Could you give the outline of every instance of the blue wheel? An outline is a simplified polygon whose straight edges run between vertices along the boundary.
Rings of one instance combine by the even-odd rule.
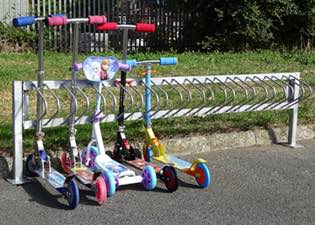
[[[143,177],[142,183],[145,189],[148,190],[152,190],[156,187],[157,183],[157,179],[155,170],[151,166],[147,165],[148,166],[145,166],[142,172],[142,179]]]
[[[70,179],[65,185],[65,188],[66,190],[64,194],[65,197],[68,202],[69,206],[71,209],[75,209],[78,206],[79,202],[79,190],[77,185],[74,179]]]
[[[107,190],[107,196],[109,197],[113,196],[116,191],[116,183],[114,175],[112,171],[104,171],[102,174],[103,177],[105,181]]]
[[[201,188],[205,188],[209,186],[211,182],[211,175],[207,167],[204,163],[197,163],[196,167],[195,168],[195,177],[196,181]]]

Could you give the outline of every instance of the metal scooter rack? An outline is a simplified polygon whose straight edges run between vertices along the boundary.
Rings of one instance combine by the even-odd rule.
[[[193,116],[205,116],[215,114],[289,109],[290,114],[288,138],[288,146],[296,147],[296,135],[298,115],[298,103],[311,96],[313,91],[310,85],[300,79],[300,73],[270,73],[266,74],[232,75],[222,76],[199,76],[151,78],[152,103],[151,114],[153,119],[170,117]],[[97,91],[92,82],[85,80],[79,80],[75,89],[70,80],[61,80],[57,81],[44,81],[44,92],[39,91],[37,81],[13,81],[13,115],[14,143],[13,178],[11,182],[15,184],[23,184],[23,130],[35,128],[37,121],[29,119],[30,109],[30,92],[36,92],[43,102],[44,108],[42,118],[50,116],[43,120],[43,127],[66,126],[70,118],[74,116],[76,125],[90,123],[94,116],[87,116],[90,109],[91,102],[89,94]],[[136,79],[128,81],[128,85],[124,87],[126,94],[126,105],[125,120],[138,120],[144,118],[144,99],[145,79]],[[101,93],[104,117],[102,122],[115,122],[121,115],[117,115],[118,109],[119,89],[121,85],[117,82],[103,83],[103,92]],[[67,110],[66,117],[58,117],[62,112],[62,102],[70,102],[68,98],[72,98],[75,106],[72,111]],[[58,95],[58,91],[65,91],[62,95]],[[49,110],[52,105],[53,111]]]

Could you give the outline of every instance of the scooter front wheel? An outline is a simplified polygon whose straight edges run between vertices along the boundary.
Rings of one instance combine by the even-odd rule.
[[[155,171],[152,166],[147,165],[149,166],[145,166],[142,172],[142,183],[145,189],[148,190],[152,190],[156,187],[157,183],[157,179]]]
[[[114,175],[112,171],[104,171],[102,175],[105,181],[107,190],[107,197],[109,197],[113,196],[116,191],[116,183]]]
[[[178,180],[176,170],[171,166],[166,166],[162,168],[162,172],[163,180],[165,184],[165,185],[169,192],[173,192],[177,190],[178,188]]]
[[[65,187],[65,191],[64,195],[68,203],[70,208],[73,209],[74,209],[78,206],[79,202],[79,190],[77,184],[74,179],[70,179],[70,180],[66,182]]]
[[[201,188],[205,188],[209,186],[211,182],[211,175],[208,168],[207,167],[204,163],[197,163],[196,167],[195,168],[195,177],[196,181]]]
[[[107,197],[107,193],[105,180],[104,180],[103,176],[98,176],[95,181],[95,191],[96,199],[99,205],[101,205],[106,201]]]

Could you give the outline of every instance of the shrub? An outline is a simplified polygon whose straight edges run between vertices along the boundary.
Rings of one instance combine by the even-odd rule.
[[[24,51],[28,51],[32,49],[36,36],[34,32],[29,31],[25,29],[16,28],[10,25],[4,23],[0,23],[0,52],[11,52]]]

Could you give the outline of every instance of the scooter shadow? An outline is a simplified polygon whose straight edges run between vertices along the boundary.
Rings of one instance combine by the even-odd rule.
[[[179,186],[180,187],[188,188],[197,189],[202,189],[199,185],[188,183],[178,178]]]
[[[95,196],[95,192],[91,190],[81,189],[79,190],[80,196],[80,204],[82,204],[92,206],[99,206],[98,202],[96,200]],[[92,199],[91,199],[87,196],[91,196]]]
[[[146,191],[141,183],[135,183],[137,184],[126,185],[118,187],[117,190],[118,192],[121,191],[131,190],[144,192],[148,191],[147,189]],[[169,192],[166,188],[164,189],[157,186],[152,190],[149,191],[155,192],[162,193],[169,193]]]
[[[59,193],[57,194],[49,192],[38,180],[34,179],[31,183],[27,183],[23,185],[22,186],[24,190],[28,193],[31,198],[29,201],[34,201],[38,203],[39,204],[52,208],[68,210],[70,210],[70,209],[65,202],[65,204],[60,203],[58,200],[64,197]]]

